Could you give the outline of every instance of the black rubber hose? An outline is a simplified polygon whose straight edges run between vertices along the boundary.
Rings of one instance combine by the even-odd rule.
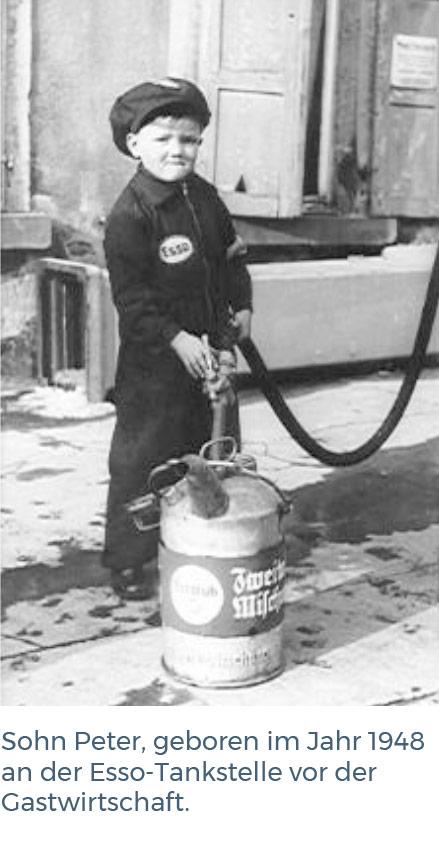
[[[317,442],[302,426],[288,407],[279,390],[273,381],[257,348],[251,339],[240,341],[239,347],[263,393],[280,421],[294,440],[309,454],[327,466],[338,467],[354,465],[368,458],[382,446],[397,426],[408,404],[423,366],[436,314],[439,297],[439,245],[438,247],[415,341],[406,372],[397,396],[390,410],[382,424],[370,438],[356,449],[338,453],[327,449]]]

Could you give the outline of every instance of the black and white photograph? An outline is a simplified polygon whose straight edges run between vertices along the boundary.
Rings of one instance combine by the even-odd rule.
[[[427,0],[2,0],[2,385],[1,703],[5,707],[268,707],[397,707],[429,709],[439,704],[438,599],[439,525],[439,1]]]

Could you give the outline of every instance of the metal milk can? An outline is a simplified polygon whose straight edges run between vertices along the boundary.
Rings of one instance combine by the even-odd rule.
[[[183,459],[187,467],[186,476],[161,497],[161,542],[159,552],[163,638],[164,643],[163,660],[165,667],[180,680],[201,686],[216,687],[242,686],[264,681],[282,671],[282,641],[283,591],[286,563],[281,521],[286,505],[285,497],[272,483],[237,463],[214,465],[194,454]]]

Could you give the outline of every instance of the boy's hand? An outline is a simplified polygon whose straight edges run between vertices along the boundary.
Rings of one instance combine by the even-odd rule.
[[[182,330],[173,338],[170,344],[183,363],[188,373],[194,378],[204,378],[207,366],[206,355],[205,349],[200,338],[187,332]]]
[[[238,341],[251,337],[251,327],[252,313],[250,309],[244,309],[237,312],[234,316],[233,323],[237,330],[238,336]]]

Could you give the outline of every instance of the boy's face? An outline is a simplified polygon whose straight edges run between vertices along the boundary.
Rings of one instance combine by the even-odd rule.
[[[135,158],[140,159],[144,166],[153,176],[165,182],[172,182],[184,180],[194,169],[201,140],[202,129],[199,123],[194,119],[187,117],[178,118],[170,116],[159,116],[151,122],[145,125],[136,133],[130,133],[127,137],[127,145],[131,153]]]

